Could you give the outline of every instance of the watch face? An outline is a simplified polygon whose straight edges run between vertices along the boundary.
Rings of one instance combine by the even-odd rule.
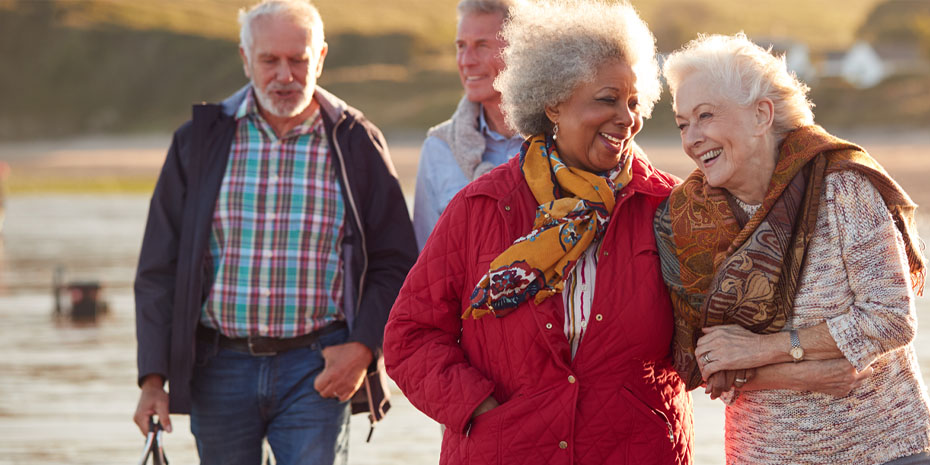
[[[791,348],[789,353],[795,361],[800,361],[803,359],[804,353],[803,349],[799,347],[794,347],[792,348]]]

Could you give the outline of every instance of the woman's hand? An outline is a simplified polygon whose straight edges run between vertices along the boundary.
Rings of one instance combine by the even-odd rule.
[[[698,341],[695,351],[695,355],[700,370],[704,379],[709,380],[715,373],[726,370],[742,370],[766,365],[773,362],[766,359],[767,349],[765,336],[754,333],[738,325],[723,325],[703,328],[704,335]]]
[[[755,369],[749,369],[747,370],[729,370],[715,373],[706,380],[705,393],[710,395],[711,399],[715,399],[732,388],[739,389],[753,378],[755,374]]]
[[[854,389],[858,387],[873,374],[873,370],[870,366],[861,372],[857,372],[853,366],[844,358],[818,361],[805,361],[798,363],[780,363],[757,368],[755,375],[741,390],[761,390],[784,389],[798,391],[818,392],[837,397],[842,397],[847,395]]]
[[[830,359],[832,360],[802,362],[801,365],[806,365],[805,373],[798,378],[800,390],[807,390],[826,394],[837,397],[843,397],[859,386],[873,374],[873,368],[869,367],[859,373],[846,359]]]
[[[475,409],[471,416],[472,419],[491,410],[492,410],[500,405],[493,396],[489,396]]]

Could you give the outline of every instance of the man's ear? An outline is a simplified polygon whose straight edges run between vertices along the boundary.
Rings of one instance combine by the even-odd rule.
[[[319,58],[315,72],[318,79],[321,76],[324,63],[326,56],[328,52],[328,44],[325,42],[323,42],[321,49]]]
[[[245,74],[247,78],[251,79],[249,63],[249,58],[244,50],[240,45],[239,49],[239,53],[243,63],[243,69]]]
[[[774,124],[774,104],[769,98],[762,98],[755,103],[755,113],[757,129],[760,133],[768,132]]]

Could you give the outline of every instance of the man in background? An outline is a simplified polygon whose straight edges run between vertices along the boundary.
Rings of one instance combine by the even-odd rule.
[[[316,85],[327,51],[319,12],[303,0],[268,0],[240,13],[240,54],[249,84],[220,104],[196,105],[192,120],[177,130],[153,195],[135,283],[140,399],[134,420],[145,435],[153,413],[170,433],[170,413],[189,413],[202,464],[259,464],[266,437],[278,463],[323,464],[346,463],[350,400],[362,387],[360,410],[370,410],[376,420],[387,410],[379,375],[383,329],[391,306],[416,253],[415,240],[406,207],[382,133],[359,112]]]
[[[493,88],[493,82],[504,65],[501,53],[506,44],[500,36],[503,24],[510,16],[509,8],[518,0],[461,0],[457,6],[458,20],[456,40],[457,65],[461,82],[465,93],[451,119],[430,129],[421,150],[414,202],[414,227],[419,248],[423,248],[441,214],[457,192],[474,179],[505,162],[518,153],[524,139],[507,126],[500,108],[501,94]]]

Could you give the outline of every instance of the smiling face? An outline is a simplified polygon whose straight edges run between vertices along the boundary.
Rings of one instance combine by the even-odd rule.
[[[777,154],[771,129],[772,117],[772,101],[764,99],[747,106],[740,105],[721,95],[719,86],[703,75],[697,73],[683,79],[675,93],[676,122],[680,130],[683,149],[703,173],[709,186],[724,188],[745,202],[756,204],[762,201],[775,166]]]
[[[501,53],[506,44],[499,36],[504,20],[503,14],[480,14],[471,13],[463,16],[458,24],[456,40],[456,59],[461,82],[467,99],[472,102],[479,103],[489,106],[500,102],[500,93],[493,88],[493,81],[504,67]]]
[[[623,154],[630,150],[633,138],[642,128],[643,121],[640,111],[636,86],[636,78],[630,66],[618,60],[613,60],[598,66],[594,80],[580,84],[566,101],[545,110],[549,119],[558,124],[556,145],[562,159],[567,166],[593,172],[609,171],[617,166]]]
[[[290,18],[280,15],[270,15],[254,19],[251,28],[253,40],[249,57],[244,50],[240,49],[246,74],[251,79],[261,110],[279,118],[297,118],[310,107],[317,79],[321,73],[327,49],[324,43],[320,51],[314,52],[311,42],[312,32],[305,27],[297,24]]]

